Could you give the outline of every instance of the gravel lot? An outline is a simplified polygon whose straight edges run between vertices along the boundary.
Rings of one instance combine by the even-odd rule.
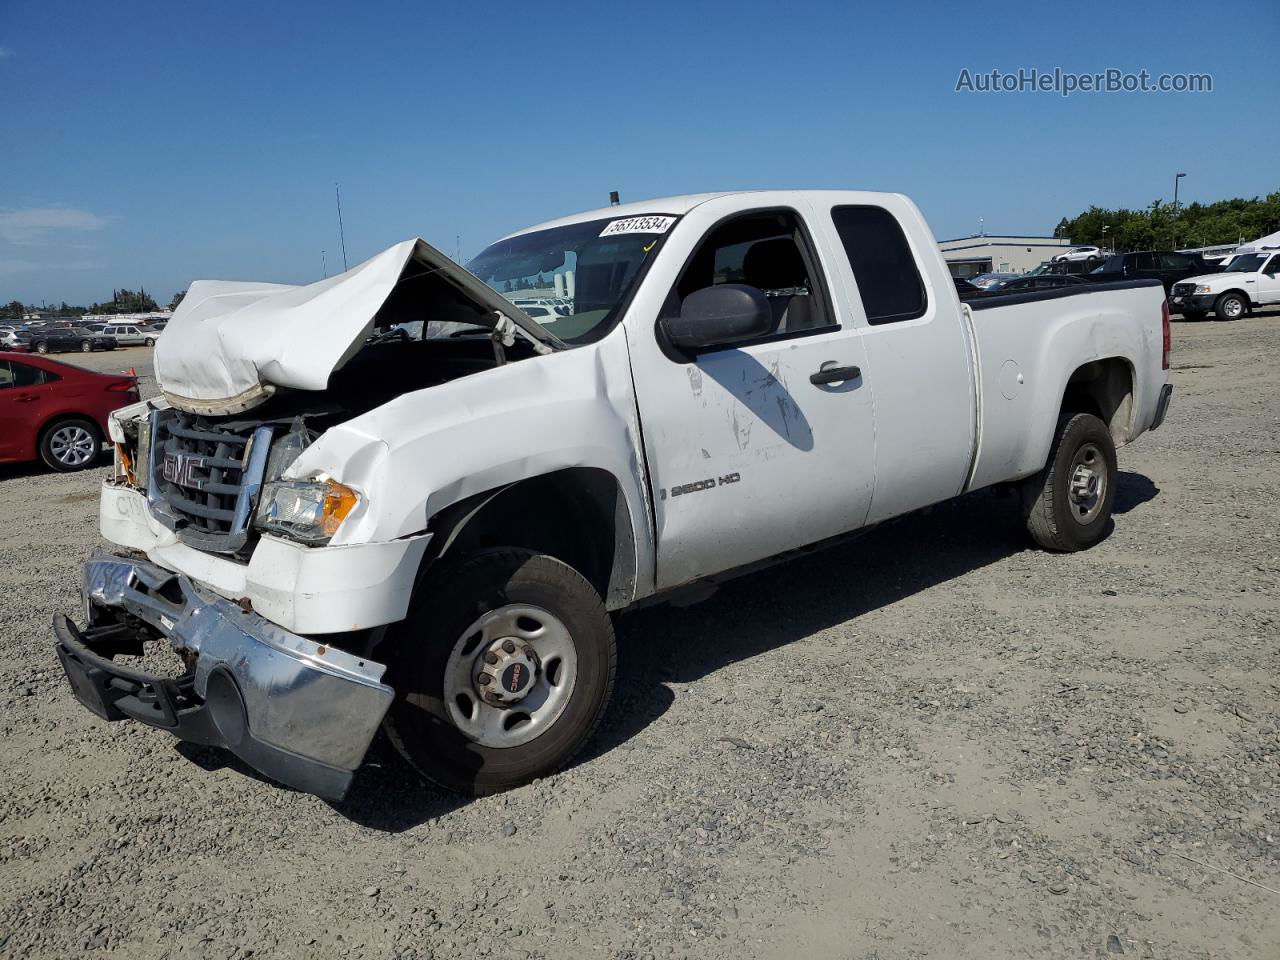
[[[96,475],[53,476],[32,468],[0,468],[0,654],[5,800],[0,809],[0,955],[16,957],[617,958],[869,957],[1276,957],[1280,951],[1280,475],[1280,309],[1234,323],[1175,324],[1175,397],[1167,425],[1123,451],[1115,532],[1089,553],[1058,557],[1029,549],[1011,502],[982,493],[894,523],[852,544],[738,581],[692,609],[653,608],[621,618],[618,700],[593,748],[568,772],[508,794],[472,802],[421,787],[380,737],[346,802],[334,805],[263,782],[222,752],[182,747],[158,730],[99,722],[75,703],[53,655],[49,618],[77,607],[79,564],[96,539]],[[141,349],[84,358],[97,368],[150,370]]]

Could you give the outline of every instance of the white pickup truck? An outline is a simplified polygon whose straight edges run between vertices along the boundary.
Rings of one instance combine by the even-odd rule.
[[[1280,251],[1265,248],[1241,253],[1232,258],[1221,272],[1190,277],[1173,285],[1170,294],[1171,309],[1182,314],[1189,320],[1203,320],[1211,310],[1219,320],[1234,321],[1246,315],[1252,307],[1280,304]]]
[[[118,412],[112,424],[116,467],[101,487],[100,532],[120,550],[96,553],[85,565],[83,623],[55,618],[56,648],[78,699],[105,720],[134,718],[189,740],[224,746],[273,779],[327,797],[342,797],[380,724],[416,770],[447,788],[485,793],[523,783],[563,767],[593,734],[615,685],[614,613],[656,598],[697,595],[718,579],[982,487],[1013,485],[1034,539],[1051,551],[1085,549],[1106,535],[1117,484],[1116,448],[1162,423],[1170,397],[1168,311],[1159,281],[1136,280],[961,301],[922,214],[901,194],[785,190],[676,197],[582,213],[515,233],[485,249],[465,270],[419,239],[401,243],[346,273],[308,286],[214,282],[194,283],[155,350],[162,397]],[[144,672],[132,658],[158,640],[179,656],[169,677]],[[515,301],[547,306],[536,322]]]

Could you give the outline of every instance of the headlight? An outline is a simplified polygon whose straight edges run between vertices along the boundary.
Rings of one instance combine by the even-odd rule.
[[[270,481],[264,485],[257,516],[256,525],[262,530],[280,534],[307,544],[317,545],[328,542],[359,501],[359,494],[354,490],[331,479],[287,480]]]
[[[1211,288],[1207,285],[1195,285],[1195,294],[1207,294],[1211,293]]]

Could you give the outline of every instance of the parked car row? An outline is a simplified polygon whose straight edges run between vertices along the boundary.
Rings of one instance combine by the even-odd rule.
[[[43,354],[56,352],[110,350],[120,346],[154,346],[159,339],[164,325],[110,324],[95,323],[82,325],[60,322],[27,325],[9,324],[0,325],[0,347],[14,351],[26,351]]]
[[[1106,282],[1115,280],[1146,279],[1159,279],[1168,295],[1173,284],[1189,277],[1218,272],[1222,267],[1206,261],[1197,255],[1168,251],[1151,250],[1113,254],[1087,275],[1089,280]]]
[[[1215,312],[1222,319],[1236,319],[1254,305],[1271,302],[1273,278],[1253,277],[1236,282],[1208,281],[1209,277],[1230,271],[1241,273],[1258,273],[1260,261],[1240,258],[1238,267],[1224,266],[1194,254],[1155,250],[1106,254],[1095,246],[1077,246],[1056,255],[1025,274],[984,273],[967,280],[976,290],[961,290],[961,296],[1001,294],[1060,288],[1090,282],[1155,279],[1160,281],[1170,299],[1170,309],[1193,317]],[[1275,264],[1268,261],[1266,269],[1274,271]]]

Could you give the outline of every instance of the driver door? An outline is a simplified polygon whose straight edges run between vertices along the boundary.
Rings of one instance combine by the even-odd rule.
[[[663,342],[660,330],[642,325],[628,327],[637,396],[654,499],[657,547],[656,587],[665,589],[775,555],[861,526],[867,517],[873,489],[875,445],[870,387],[854,369],[866,365],[861,333],[840,316],[801,210],[775,208],[742,213],[711,225],[690,256],[662,306],[662,316],[678,315],[682,299],[699,289],[725,283],[752,285],[766,294],[773,314],[772,331],[752,342],[700,349],[694,356],[682,355]],[[849,369],[849,380],[813,383],[811,377],[830,366]]]
[[[1264,304],[1280,303],[1280,254],[1274,254],[1259,272],[1257,284],[1257,295],[1259,303]]]

